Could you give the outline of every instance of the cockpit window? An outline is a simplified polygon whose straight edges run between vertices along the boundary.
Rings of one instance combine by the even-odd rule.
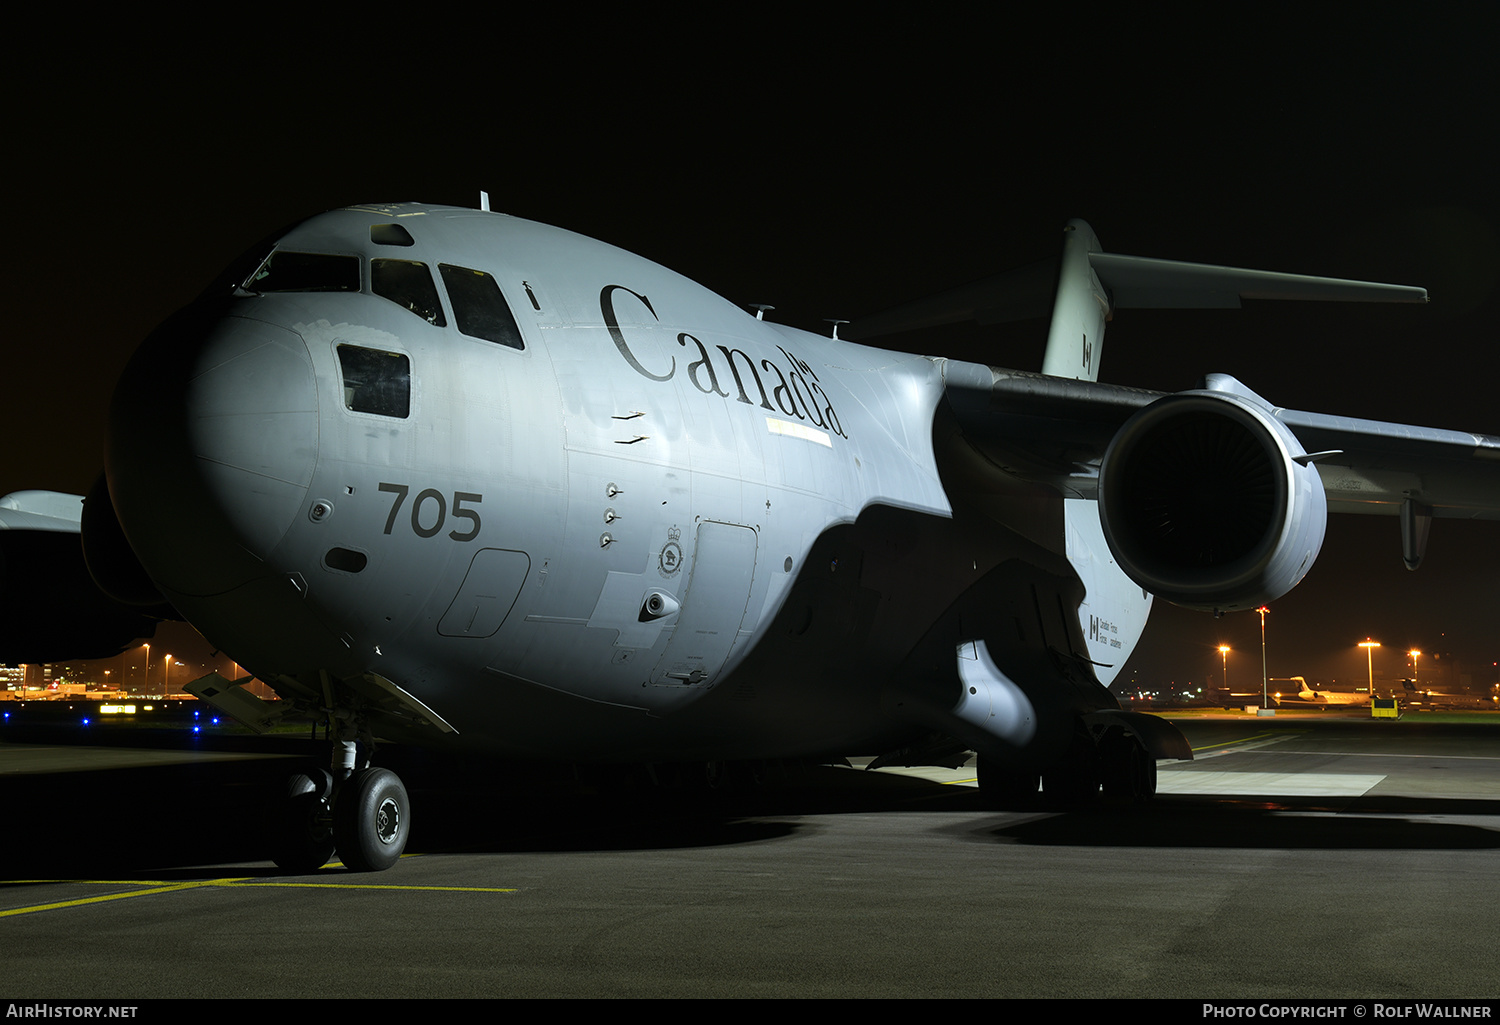
[[[278,250],[270,255],[255,273],[243,284],[246,289],[256,292],[360,291],[359,257],[347,255],[315,254]]]
[[[429,323],[440,327],[447,326],[433,278],[426,264],[414,261],[375,258],[371,260],[371,282],[374,293],[400,305]]]
[[[524,349],[524,343],[514,318],[494,278],[485,272],[441,263],[439,268],[452,305],[457,327],[463,334],[519,349]]]
[[[340,344],[337,349],[342,371],[346,409],[353,411],[400,418],[409,417],[411,383],[409,359],[406,355]]]

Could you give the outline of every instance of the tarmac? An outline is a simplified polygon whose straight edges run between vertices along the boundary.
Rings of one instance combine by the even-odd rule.
[[[361,876],[334,864],[307,876],[284,876],[266,860],[274,794],[312,743],[302,738],[196,738],[153,731],[95,732],[88,740],[8,727],[0,735],[0,800],[8,811],[0,873],[0,997],[134,999],[190,997],[886,997],[1497,998],[1500,989],[1493,951],[1500,948],[1500,714],[1390,720],[1339,713],[1258,718],[1235,713],[1177,719],[1196,752],[1194,762],[1160,762],[1158,798],[1147,808],[993,813],[980,804],[971,768],[861,771],[858,767],[767,766],[756,787],[701,794],[558,767],[528,772],[392,749],[379,761],[399,770],[412,793],[413,832],[406,857],[389,872]]]

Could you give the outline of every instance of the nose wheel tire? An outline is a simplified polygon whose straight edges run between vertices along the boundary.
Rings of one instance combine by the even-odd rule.
[[[340,860],[351,871],[381,871],[394,865],[404,851],[411,826],[410,806],[407,791],[397,775],[387,769],[372,767],[357,771],[343,784],[336,799],[334,810],[334,841]]]
[[[331,791],[331,780],[324,770],[315,770],[313,774],[296,774],[288,780],[284,798],[279,807],[280,820],[275,824],[278,830],[273,860],[282,870],[297,874],[315,872],[331,859],[335,846],[333,833],[328,822],[324,800]]]

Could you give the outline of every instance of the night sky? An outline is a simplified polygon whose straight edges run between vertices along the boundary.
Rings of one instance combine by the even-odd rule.
[[[818,28],[765,15],[727,29],[612,14],[611,19],[340,26],[265,21],[197,36],[128,28],[53,26],[10,71],[7,180],[11,197],[3,307],[10,312],[0,493],[30,486],[82,493],[100,468],[104,412],[115,378],[140,339],[238,253],[276,228],[354,202],[410,200],[471,205],[485,188],[495,209],[593,235],[681,271],[737,303],[774,303],[774,319],[812,330],[1056,253],[1065,220],[1083,216],[1113,252],[1425,285],[1433,298],[1427,308],[1259,304],[1238,312],[1122,311],[1105,341],[1102,380],[1167,389],[1191,388],[1206,371],[1229,372],[1280,406],[1499,434],[1500,209],[1493,156],[1499,80],[1489,49],[1500,20],[1488,4],[1438,9],[1329,7],[1326,15],[1258,7],[1207,16],[1194,6],[1160,22],[1084,13],[997,29],[959,20]],[[1270,615],[1272,676],[1364,677],[1363,637],[1383,641],[1376,674],[1397,678],[1408,646],[1485,663],[1500,656],[1500,522],[1435,522],[1426,565],[1405,571],[1394,518],[1334,517],[1320,563]],[[1259,678],[1258,619],[1250,613],[1219,619],[1160,606],[1131,667],[1143,681],[1218,679],[1218,643],[1231,644],[1231,683]],[[903,348],[1024,369],[1038,368],[1045,323],[958,330],[898,339]]]

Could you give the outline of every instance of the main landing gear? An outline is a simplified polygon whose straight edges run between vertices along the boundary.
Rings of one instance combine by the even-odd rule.
[[[392,867],[404,851],[411,826],[410,801],[405,787],[394,771],[358,764],[357,743],[352,736],[344,735],[334,741],[333,771],[319,769],[294,775],[288,781],[277,829],[277,844],[272,860],[287,872],[302,873],[315,871],[327,863],[336,851],[344,866],[352,871],[380,871]]]
[[[1064,808],[1086,807],[1102,799],[1109,806],[1139,806],[1150,802],[1155,795],[1157,779],[1156,758],[1138,735],[1114,725],[1096,735],[1080,727],[1066,756],[1041,773],[1015,768],[981,754],[977,764],[980,790],[989,806],[1003,810],[1021,810],[1041,807]]]

